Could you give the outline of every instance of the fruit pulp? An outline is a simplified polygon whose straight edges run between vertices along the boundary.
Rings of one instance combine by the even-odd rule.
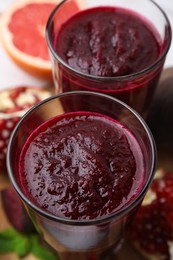
[[[55,51],[63,62],[65,62],[66,66],[60,64],[54,63],[54,79],[59,92],[64,92],[74,90],[90,90],[111,95],[120,99],[127,103],[138,112],[143,115],[148,108],[160,75],[162,64],[150,71],[146,71],[140,75],[133,77],[122,78],[116,80],[117,77],[121,77],[139,73],[154,64],[163,52],[164,44],[161,44],[161,39],[159,34],[152,24],[147,20],[136,13],[126,9],[114,7],[98,7],[89,9],[80,12],[65,22],[57,32],[53,35],[52,44]]]
[[[13,43],[16,48],[22,52],[35,57],[39,57],[47,62],[49,59],[49,55],[47,45],[45,39],[45,35],[44,31],[46,22],[52,10],[56,7],[56,3],[43,3],[45,2],[37,3],[32,2],[26,5],[25,7],[17,9],[13,14],[9,23],[8,27],[10,32],[13,36]],[[20,22],[21,20],[26,21],[25,26]],[[40,17],[41,14],[41,19]]]
[[[141,149],[134,136],[122,125],[116,121],[100,114],[89,112],[74,112],[61,115],[47,121],[38,127],[28,138],[24,146],[20,156],[19,177],[21,187],[25,195],[38,206],[58,217],[76,220],[84,220],[97,219],[111,215],[123,208],[127,207],[136,197],[140,193],[144,183],[145,173],[143,155]]]

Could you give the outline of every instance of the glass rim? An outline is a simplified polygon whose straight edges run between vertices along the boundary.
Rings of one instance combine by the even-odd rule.
[[[53,20],[53,18],[57,11],[65,2],[70,1],[68,0],[62,0],[53,10],[50,15],[47,21],[45,32],[46,32],[46,36],[47,44],[49,48],[49,50],[52,54],[54,58],[55,58],[65,67],[70,71],[71,71],[82,78],[86,78],[95,81],[106,81],[104,82],[110,81],[114,82],[119,81],[123,81],[135,78],[137,78],[151,71],[156,67],[160,65],[165,58],[170,48],[170,47],[172,40],[172,31],[170,22],[167,15],[160,5],[155,2],[156,1],[150,0],[146,1],[150,2],[158,8],[162,14],[165,19],[167,25],[168,31],[168,37],[166,45],[162,54],[157,58],[155,62],[138,72],[126,75],[120,76],[113,76],[109,77],[103,76],[97,76],[81,72],[73,68],[66,63],[55,51],[51,43],[50,38],[50,27]]]
[[[7,167],[8,176],[13,187],[23,201],[27,206],[33,210],[38,214],[50,220],[61,223],[71,225],[85,226],[102,224],[107,222],[118,218],[124,215],[134,209],[138,202],[143,199],[144,196],[147,191],[149,186],[151,183],[155,173],[157,154],[155,142],[152,134],[147,124],[141,116],[132,108],[128,105],[122,101],[118,99],[105,94],[95,92],[91,91],[72,91],[68,92],[57,94],[47,98],[31,108],[26,112],[17,124],[14,129],[10,137],[9,144],[8,144],[6,161]],[[107,216],[100,217],[95,219],[79,220],[78,219],[74,220],[66,218],[59,217],[49,212],[44,210],[33,202],[29,200],[27,196],[23,192],[16,180],[11,166],[12,156],[10,151],[13,144],[13,140],[18,130],[25,119],[37,109],[43,105],[53,100],[58,100],[56,99],[72,95],[88,95],[97,96],[108,99],[119,104],[119,105],[124,107],[131,113],[135,116],[142,126],[144,130],[147,135],[150,145],[152,157],[152,160],[150,168],[149,176],[147,180],[143,186],[140,193],[135,197],[135,199],[128,203],[125,207],[121,208]]]

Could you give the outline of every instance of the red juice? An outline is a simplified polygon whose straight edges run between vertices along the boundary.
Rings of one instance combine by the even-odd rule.
[[[124,76],[136,73],[150,66],[159,56],[161,52],[161,49],[158,32],[153,32],[153,28],[143,19],[137,15],[127,10],[113,7],[99,7],[87,10],[86,10],[77,14],[63,24],[55,39],[54,49],[69,66],[82,73],[89,74],[94,76],[109,77]],[[104,86],[100,86],[101,90]],[[123,86],[117,86],[120,88]]]
[[[74,112],[61,115],[47,121],[37,128],[28,138],[23,148],[20,156],[19,177],[21,186],[24,193],[34,204],[55,216],[72,220],[91,220],[106,217],[129,205],[141,191],[145,177],[145,170],[143,156],[141,149],[134,136],[122,125],[116,121],[110,118],[97,113],[87,112]]]
[[[159,58],[162,54],[166,44],[166,40],[163,45],[159,34],[152,24],[148,20],[134,12],[129,10],[117,7],[98,7],[88,9],[80,12],[71,17],[71,18],[61,25],[60,29],[52,35],[52,45],[54,50],[58,55],[61,61],[60,63],[53,62],[54,70],[53,70],[55,82],[59,92],[64,92],[76,90],[89,90],[104,93],[118,98],[127,103],[143,116],[145,116],[147,112],[150,103],[162,69],[163,62],[151,69],[145,70],[153,65]]]

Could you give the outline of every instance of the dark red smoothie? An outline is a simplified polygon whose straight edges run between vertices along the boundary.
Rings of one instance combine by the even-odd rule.
[[[19,178],[24,194],[37,205],[47,211],[59,217],[71,219],[84,220],[95,219],[109,215],[128,205],[140,192],[143,186],[144,170],[143,154],[135,138],[124,126],[112,119],[96,113],[86,112],[77,112],[73,113],[67,113],[49,120],[37,128],[30,136],[26,142],[20,156]]]
[[[157,33],[146,20],[138,15],[131,12],[131,11],[125,9],[110,7],[98,7],[80,12],[63,24],[55,39],[54,46],[55,50],[68,65],[76,70],[86,74],[105,77],[124,76],[138,72],[146,68],[155,62],[159,56],[162,50],[161,49],[159,36]]]
[[[164,59],[156,65],[152,65],[162,56],[168,41],[168,36],[166,35],[164,40],[161,40],[159,33],[152,23],[137,13],[130,10],[117,7],[97,7],[81,11],[70,18],[56,29],[56,19],[50,28],[50,41],[54,51],[53,58],[53,74],[56,87],[59,92],[65,92],[77,90],[89,90],[104,93],[115,97],[122,100],[136,110],[140,114],[145,117],[152,99],[155,89],[157,85],[164,61]]]

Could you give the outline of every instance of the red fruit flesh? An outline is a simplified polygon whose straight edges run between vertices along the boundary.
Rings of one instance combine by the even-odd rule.
[[[13,14],[10,22],[8,27],[9,31],[13,33],[13,44],[21,51],[27,54],[35,57],[39,57],[46,61],[49,60],[49,55],[45,37],[45,26],[50,14],[56,6],[56,3],[48,3],[50,2],[45,3],[41,2],[42,3],[36,3],[28,3],[25,7],[17,9]],[[25,21],[25,27],[20,21]]]
[[[14,118],[4,119],[0,119],[0,168],[1,170],[5,170],[6,156],[7,148],[9,140],[11,133],[13,130],[17,122],[19,121],[20,117],[16,117]]]
[[[32,106],[36,104],[43,99],[51,95],[46,91],[42,89],[38,89],[33,87],[19,86],[21,87],[18,87],[6,90],[0,92],[0,172],[6,172],[6,153],[9,140],[11,134],[13,130],[17,123],[26,111]]]
[[[130,238],[132,239],[133,243],[138,245],[140,249],[148,254],[158,256],[158,259],[168,260],[172,260],[170,253],[170,248],[169,242],[173,241],[173,174],[168,173],[164,173],[162,177],[154,180],[151,186],[151,191],[155,193],[156,197],[151,203],[146,205],[144,203],[140,208],[133,224],[130,231]]]

